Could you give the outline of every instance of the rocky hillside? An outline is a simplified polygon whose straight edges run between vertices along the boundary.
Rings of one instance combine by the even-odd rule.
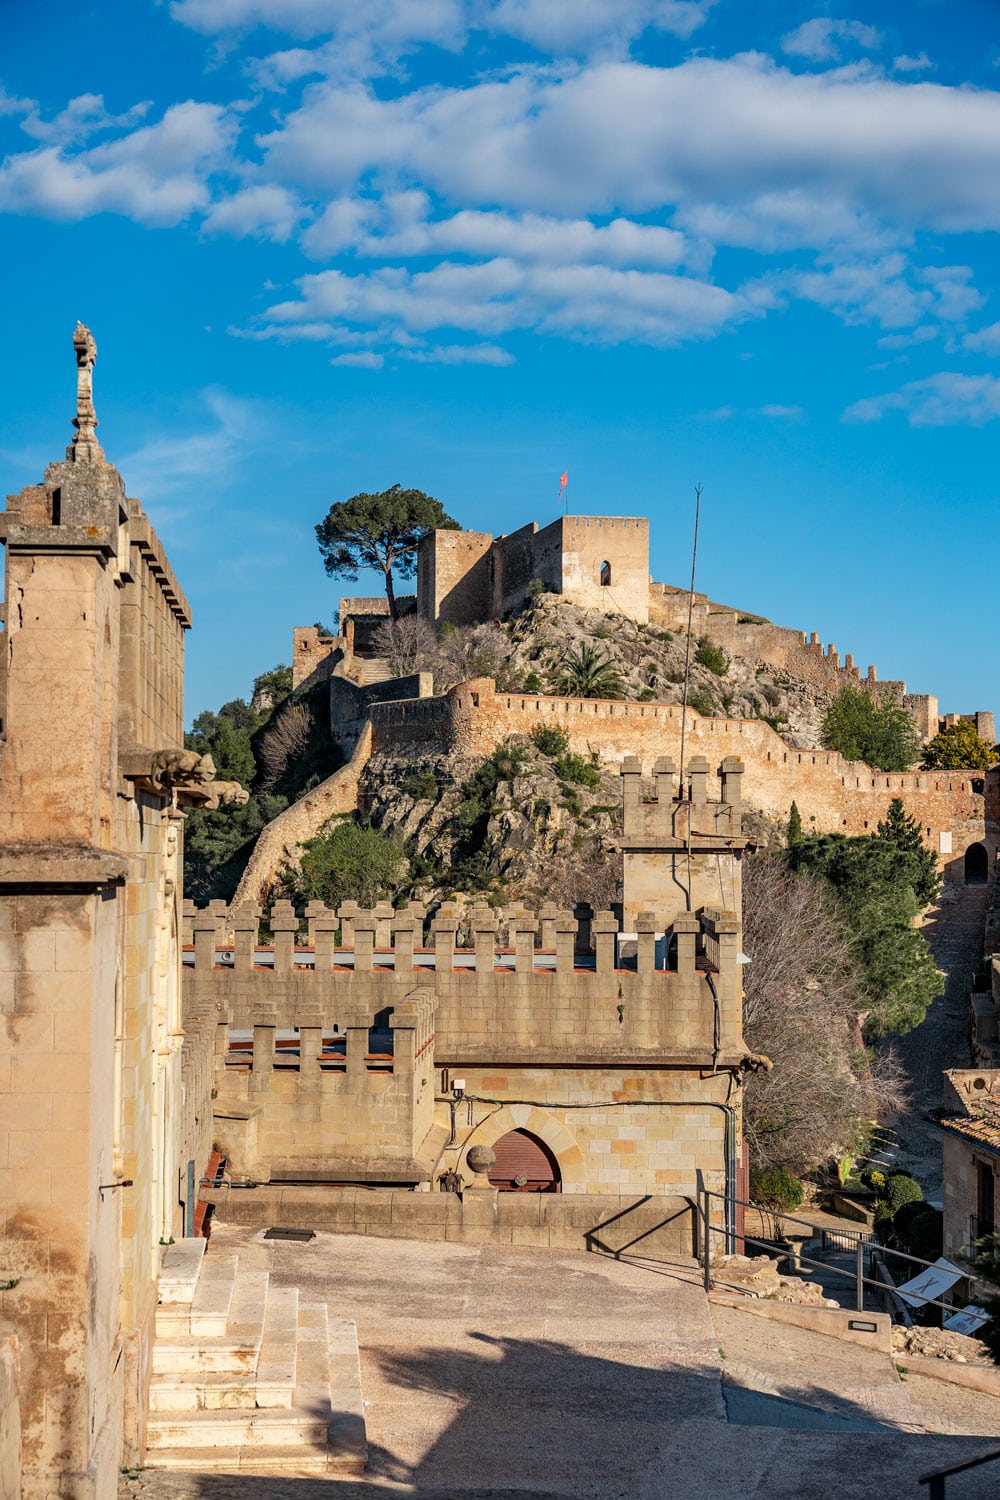
[[[687,635],[636,623],[620,615],[584,609],[553,595],[543,594],[510,620],[443,634],[438,642],[424,622],[402,622],[398,670],[432,670],[439,693],[467,675],[494,676],[500,690],[545,693],[559,690],[559,681],[584,647],[596,652],[619,680],[617,696],[636,701],[682,702]],[[818,747],[823,714],[832,695],[756,659],[739,657],[714,645],[709,636],[691,639],[690,703],[703,715],[766,719],[795,749]],[[572,696],[572,688],[563,684],[562,691]],[[581,696],[609,696],[583,692]]]

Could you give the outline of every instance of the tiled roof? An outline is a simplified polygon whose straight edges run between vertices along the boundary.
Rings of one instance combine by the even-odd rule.
[[[941,1127],[949,1133],[965,1139],[978,1148],[1000,1158],[1000,1103],[992,1107],[981,1110],[967,1116],[949,1117],[941,1121]]]

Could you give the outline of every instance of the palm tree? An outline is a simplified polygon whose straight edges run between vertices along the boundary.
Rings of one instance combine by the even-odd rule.
[[[591,643],[583,643],[574,650],[567,650],[553,679],[553,690],[561,696],[590,698],[617,699],[623,697],[623,686],[619,671],[611,659]]]

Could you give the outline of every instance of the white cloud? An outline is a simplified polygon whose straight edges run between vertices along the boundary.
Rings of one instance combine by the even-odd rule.
[[[18,97],[11,94],[0,84],[0,117],[21,114],[28,114],[37,108],[37,102],[31,99]]]
[[[172,0],[171,13],[176,20],[206,35],[245,33],[261,26],[306,41],[330,38],[318,46],[288,48],[259,60],[256,76],[267,85],[281,87],[294,80],[317,73],[331,77],[358,76],[389,67],[424,45],[457,51],[474,30],[510,37],[561,56],[624,52],[643,31],[652,29],[687,38],[702,24],[716,0]]]
[[[275,184],[262,184],[242,189],[230,197],[219,200],[212,208],[205,221],[205,229],[210,232],[230,234],[239,237],[254,235],[281,243],[288,240],[304,216],[303,208],[287,190]]]
[[[704,205],[721,205],[728,214],[753,214],[759,235],[771,207],[780,229],[792,215],[800,239],[809,234],[810,209],[816,217],[815,242],[820,243],[832,216],[842,225],[870,218],[900,234],[916,228],[955,230],[1000,228],[1000,160],[993,144],[1000,133],[1000,94],[868,76],[860,80],[821,73],[795,74],[756,55],[723,61],[698,56],[674,68],[653,68],[629,62],[600,63],[559,78],[523,71],[505,79],[486,79],[465,88],[430,87],[382,100],[358,85],[313,84],[279,127],[261,138],[267,176],[312,195],[352,196],[357,184],[371,178],[432,193],[446,204],[557,215],[640,215],[675,207],[684,215]]]
[[[927,378],[909,382],[893,393],[857,401],[844,412],[844,421],[863,423],[878,421],[889,412],[900,411],[906,415],[910,426],[980,426],[1000,417],[1000,377],[988,375],[971,376],[953,372],[941,372]]]
[[[376,370],[380,370],[385,362],[382,354],[371,351],[347,352],[333,357],[330,361],[331,365]]]
[[[514,364],[514,358],[509,352],[496,345],[482,344],[478,345],[450,345],[408,349],[404,348],[395,351],[403,358],[419,363],[437,363],[449,365],[475,364],[502,368]]]
[[[894,58],[891,65],[893,72],[907,74],[927,71],[933,69],[934,65],[926,52],[922,52],[918,55],[912,55],[902,54]]]
[[[685,260],[688,246],[684,235],[674,229],[638,224],[622,217],[600,227],[585,219],[558,219],[552,216],[463,210],[444,219],[429,219],[430,202],[425,193],[386,194],[381,200],[340,198],[333,201],[302,238],[307,253],[319,259],[348,250],[360,256],[388,258],[460,253],[475,256],[509,255],[524,261],[555,264],[576,262],[639,267],[675,268]]]
[[[959,323],[982,303],[982,296],[969,284],[972,273],[969,267],[931,267],[912,269],[903,254],[895,253],[873,261],[846,262],[815,271],[793,274],[789,282],[796,295],[830,309],[850,324],[874,322],[887,329],[911,328],[931,316],[943,322]]]
[[[701,420],[714,421],[726,421],[740,417],[762,417],[773,420],[798,421],[804,417],[804,411],[801,406],[771,403],[760,406],[742,409],[729,404],[697,413]]]
[[[0,169],[0,210],[73,221],[100,212],[117,212],[147,224],[168,225],[181,221],[197,209],[207,207],[209,196],[205,178],[224,160],[235,134],[235,125],[221,106],[188,102],[171,106],[158,124],[133,131],[114,141],[69,156],[54,145],[8,157]]]
[[[151,101],[139,102],[120,115],[108,114],[102,95],[87,93],[71,99],[65,108],[48,121],[43,120],[34,108],[20,126],[25,134],[44,143],[63,146],[82,140],[97,132],[128,127],[145,117],[151,106]]]
[[[211,480],[215,485],[221,482],[267,440],[268,427],[264,403],[236,397],[218,388],[208,388],[196,397],[194,422],[201,418],[202,430],[190,430],[191,417],[176,418],[169,433],[151,438],[136,450],[123,456],[119,465],[129,493],[147,500],[172,495],[184,490],[195,480]]]
[[[789,55],[800,56],[816,62],[838,61],[842,57],[843,44],[852,44],[868,50],[875,50],[881,46],[883,38],[877,28],[855,20],[818,17],[807,21],[781,39],[782,50]]]
[[[597,266],[530,266],[504,257],[473,265],[444,262],[422,273],[386,267],[356,277],[332,270],[301,278],[302,299],[274,305],[265,315],[273,326],[321,323],[379,326],[421,334],[444,327],[488,336],[525,328],[585,341],[615,343],[630,339],[660,346],[717,334],[724,328],[754,314],[748,298],[694,278]]]
[[[963,341],[963,346],[970,351],[991,354],[1000,354],[1000,321],[966,335]]]
[[[654,28],[685,38],[703,24],[714,0],[585,0],[500,0],[485,18],[490,29],[526,40],[536,47],[558,53],[575,53],[599,47],[623,49],[646,28]]]

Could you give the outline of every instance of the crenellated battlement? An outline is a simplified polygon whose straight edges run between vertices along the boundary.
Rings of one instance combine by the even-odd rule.
[[[679,911],[667,926],[645,911],[624,930],[617,914],[580,905],[573,912],[547,904],[536,913],[519,909],[502,917],[484,905],[462,915],[454,906],[362,909],[350,901],[335,911],[312,901],[302,919],[286,901],[272,908],[265,928],[256,907],[184,909],[186,996],[218,1006],[219,1025],[233,1030],[322,1031],[326,1038],[358,1032],[356,1057],[362,1058],[361,1035],[379,1012],[409,1006],[415,991],[433,998],[436,1059],[454,1063],[503,1059],[710,1058],[713,1043],[712,1006],[705,977],[710,975],[722,1008],[727,1053],[741,1047],[736,915],[726,910]],[[413,1032],[412,1055],[420,1055],[431,1021],[419,1010],[400,1028]],[[320,1071],[338,1071],[329,1057]]]

